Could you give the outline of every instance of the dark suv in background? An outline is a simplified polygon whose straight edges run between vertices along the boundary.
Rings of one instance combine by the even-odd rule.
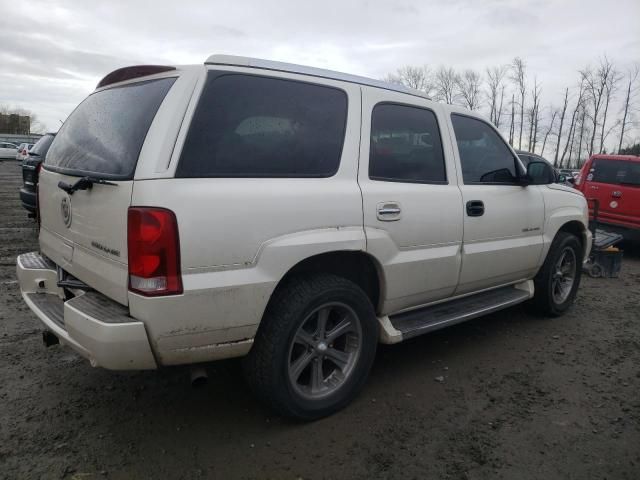
[[[22,168],[23,172],[23,186],[20,190],[20,197],[23,207],[30,212],[31,215],[35,215],[37,208],[37,187],[41,166],[46,156],[47,152],[55,137],[56,133],[47,133],[39,139],[37,143],[29,150],[28,157],[23,160]]]
[[[549,183],[559,183],[571,186],[574,182],[573,176],[562,172],[554,167],[552,163],[543,157],[537,154],[521,150],[515,150],[521,160],[526,168],[532,162],[543,162],[547,164],[551,167],[549,171],[540,172],[544,175],[553,175],[548,178]],[[547,180],[543,179],[546,183]]]

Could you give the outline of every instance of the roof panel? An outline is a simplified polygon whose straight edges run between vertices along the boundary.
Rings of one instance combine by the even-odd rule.
[[[204,64],[215,65],[224,65],[254,68],[300,74],[323,78],[331,79],[375,87],[398,92],[429,99],[429,97],[423,92],[405,87],[405,86],[386,82],[365,77],[354,75],[323,69],[300,65],[248,57],[214,54],[209,57]]]

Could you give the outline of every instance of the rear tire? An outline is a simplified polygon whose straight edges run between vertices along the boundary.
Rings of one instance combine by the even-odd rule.
[[[252,349],[244,361],[244,370],[249,386],[259,398],[281,415],[303,420],[313,420],[332,414],[349,404],[364,386],[374,360],[378,339],[378,324],[372,304],[366,294],[354,283],[338,276],[326,274],[292,277],[275,292],[268,306],[254,341]]]
[[[545,315],[556,317],[564,314],[573,304],[580,283],[582,270],[583,248],[578,238],[575,235],[561,231],[555,237],[542,267],[534,279],[535,287],[535,292],[532,303],[537,311]]]

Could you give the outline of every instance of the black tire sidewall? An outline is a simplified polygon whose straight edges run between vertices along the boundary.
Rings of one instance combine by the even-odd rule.
[[[543,288],[539,299],[543,310],[552,315],[557,316],[561,315],[569,309],[573,303],[577,294],[581,278],[582,269],[583,251],[582,246],[578,238],[573,235],[561,232],[552,244],[543,269],[544,277],[538,280],[536,288]],[[554,301],[552,290],[552,282],[554,267],[563,251],[568,247],[572,248],[574,252],[576,260],[576,267],[573,286],[570,293],[566,300],[559,304]]]
[[[288,414],[297,418],[310,420],[328,415],[346,406],[364,386],[375,357],[378,339],[378,325],[374,310],[368,297],[358,286],[339,277],[335,277],[326,283],[331,284],[321,290],[312,290],[302,302],[292,306],[292,310],[285,315],[279,315],[279,320],[287,319],[289,323],[286,328],[287,334],[280,338],[276,350],[278,356],[274,359],[276,392],[278,403],[285,406]],[[331,302],[341,302],[352,308],[361,324],[362,338],[362,345],[358,360],[349,377],[338,391],[320,400],[310,400],[300,396],[294,389],[288,378],[288,367],[290,346],[299,327],[309,314],[322,305]],[[276,315],[280,312],[272,312]]]

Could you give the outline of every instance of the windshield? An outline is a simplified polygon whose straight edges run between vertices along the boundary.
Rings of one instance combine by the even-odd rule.
[[[592,177],[591,181],[596,182],[614,184],[627,184],[636,186],[640,186],[640,162],[636,162],[621,160],[606,160],[596,159],[593,163],[591,171]]]
[[[117,179],[129,179],[133,177],[138,158],[148,130],[163,99],[174,82],[176,78],[163,78],[106,89],[93,93],[79,105],[60,129],[44,163],[47,169],[71,175],[89,175],[99,177]]]

